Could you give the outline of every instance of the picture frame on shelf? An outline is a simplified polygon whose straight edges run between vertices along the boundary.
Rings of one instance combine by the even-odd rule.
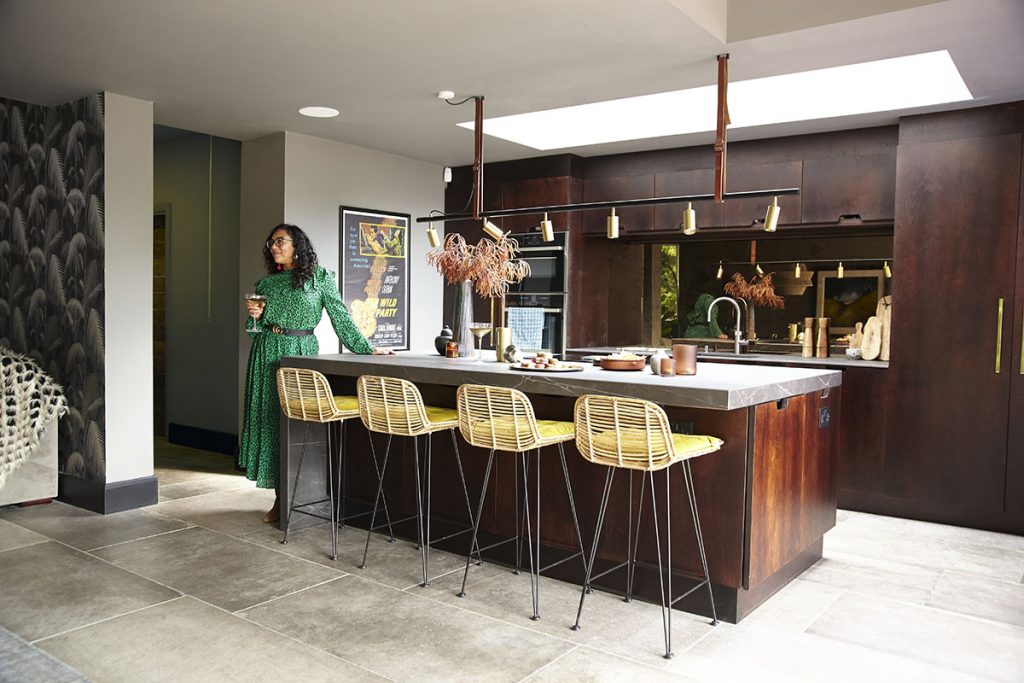
[[[817,274],[816,301],[816,316],[830,318],[830,331],[834,334],[841,334],[853,333],[857,322],[865,323],[874,314],[879,300],[885,294],[883,269],[860,270],[844,269],[844,277],[838,278],[838,270],[820,270]]]

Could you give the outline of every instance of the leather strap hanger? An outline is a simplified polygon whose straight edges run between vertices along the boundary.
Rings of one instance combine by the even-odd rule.
[[[714,199],[716,203],[724,203],[724,198],[726,183],[726,162],[727,126],[731,123],[728,110],[727,96],[728,82],[728,54],[717,55],[718,69],[718,89],[716,135],[714,147],[715,153],[715,176]]]

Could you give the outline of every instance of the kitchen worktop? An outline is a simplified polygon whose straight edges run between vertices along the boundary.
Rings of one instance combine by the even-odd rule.
[[[305,367],[330,375],[354,376],[373,374],[403,378],[418,383],[457,386],[466,382],[516,388],[526,393],[571,396],[594,393],[642,398],[667,406],[727,410],[748,407],[840,386],[843,373],[833,370],[768,366],[752,366],[699,362],[697,375],[664,377],[652,375],[649,370],[623,372],[609,371],[584,363],[582,371],[558,373],[515,370],[504,363],[446,358],[431,354],[400,353],[393,357],[347,354],[284,357],[281,362],[282,367]]]
[[[705,352],[699,349],[697,359],[710,362],[726,361],[757,365],[789,366],[787,365],[827,368],[850,368],[855,367],[884,369],[890,367],[887,361],[850,360],[844,353],[832,355],[828,358],[808,358],[798,354],[780,353],[763,353],[756,351],[738,354],[724,351]],[[624,348],[637,349],[642,347],[622,347],[596,346],[594,347],[580,347],[567,349],[566,353],[571,356],[606,355],[620,351]],[[664,348],[667,354],[671,355],[671,349]]]

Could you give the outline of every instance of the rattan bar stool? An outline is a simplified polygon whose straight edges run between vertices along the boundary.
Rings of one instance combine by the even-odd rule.
[[[572,628],[579,631],[584,598],[591,589],[593,581],[624,566],[627,570],[627,602],[631,597],[645,486],[649,482],[651,490],[651,509],[657,550],[666,658],[672,658],[671,635],[671,614],[673,605],[700,588],[706,585],[714,625],[718,624],[695,497],[690,461],[696,457],[719,450],[724,442],[716,437],[672,433],[665,411],[655,403],[639,399],[591,395],[583,395],[576,401],[574,413],[577,449],[585,459],[608,468],[596,526],[594,542],[581,594],[576,621]],[[642,479],[636,535],[628,534],[633,548],[627,548],[626,561],[594,576],[593,568],[615,473],[619,469],[630,470],[630,509],[632,501],[632,471],[639,471],[647,476]],[[673,597],[672,588],[672,549],[670,468],[677,463],[681,464],[704,576],[683,574],[699,582],[681,595]],[[666,559],[663,564],[654,473],[661,470],[665,472]]]
[[[339,519],[335,501],[336,489],[340,488],[341,473],[344,467],[344,450],[341,445],[345,438],[337,438],[339,463],[338,481],[334,481],[332,456],[332,427],[340,424],[343,430],[345,421],[359,417],[358,402],[355,396],[334,396],[328,381],[324,375],[314,370],[295,368],[280,368],[277,372],[277,384],[279,400],[282,411],[288,418],[305,422],[305,431],[288,510],[282,543],[287,545],[293,511],[322,519],[328,519],[332,524],[332,559],[337,560],[337,527]],[[310,423],[325,424],[327,438],[327,463],[329,498],[298,504],[294,503],[301,475]],[[330,502],[330,516],[326,517],[307,509],[325,502]],[[375,468],[377,463],[374,455]]]
[[[585,570],[587,566],[563,445],[574,438],[573,423],[536,419],[532,404],[527,396],[518,390],[491,386],[466,384],[459,387],[457,394],[459,429],[465,440],[473,446],[490,449],[474,525],[473,538],[467,560],[460,597],[466,597],[465,588],[473,549],[476,545],[490,475],[496,450],[513,453],[521,463],[523,480],[525,524],[530,565],[533,620],[539,620],[539,574],[576,557],[581,558]],[[540,567],[540,451],[543,447],[558,445],[565,485],[578,543],[579,551],[544,567]],[[528,464],[529,451],[536,449],[535,517],[537,543],[534,547],[529,508]],[[516,537],[478,548],[478,552],[516,541],[517,574],[520,565],[522,535],[518,505],[519,478],[516,466]]]
[[[377,493],[360,568],[365,568],[371,534],[378,528],[375,524],[377,506],[383,495],[383,487],[393,436],[413,437],[416,477],[417,540],[421,555],[423,580],[421,587],[429,586],[429,550],[431,545],[470,531],[472,527],[472,510],[455,434],[458,424],[457,413],[454,409],[424,405],[421,394],[415,385],[403,379],[379,376],[363,375],[357,380],[357,395],[359,415],[367,430],[388,435],[387,444],[379,477]],[[437,539],[430,538],[432,434],[440,431],[450,432],[456,462],[465,500],[470,526]],[[419,439],[422,435],[425,441],[425,470],[421,479]]]

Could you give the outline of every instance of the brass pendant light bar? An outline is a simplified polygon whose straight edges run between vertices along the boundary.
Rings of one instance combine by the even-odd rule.
[[[527,207],[487,211],[481,213],[489,218],[548,213],[615,209],[666,204],[711,201],[715,199],[714,193],[626,200],[606,201]],[[724,195],[724,199],[739,199],[797,195],[801,192],[799,188],[781,188],[775,189],[729,192]],[[420,223],[432,221],[437,222],[472,219],[477,218],[473,213],[459,213],[418,217],[415,222]]]

